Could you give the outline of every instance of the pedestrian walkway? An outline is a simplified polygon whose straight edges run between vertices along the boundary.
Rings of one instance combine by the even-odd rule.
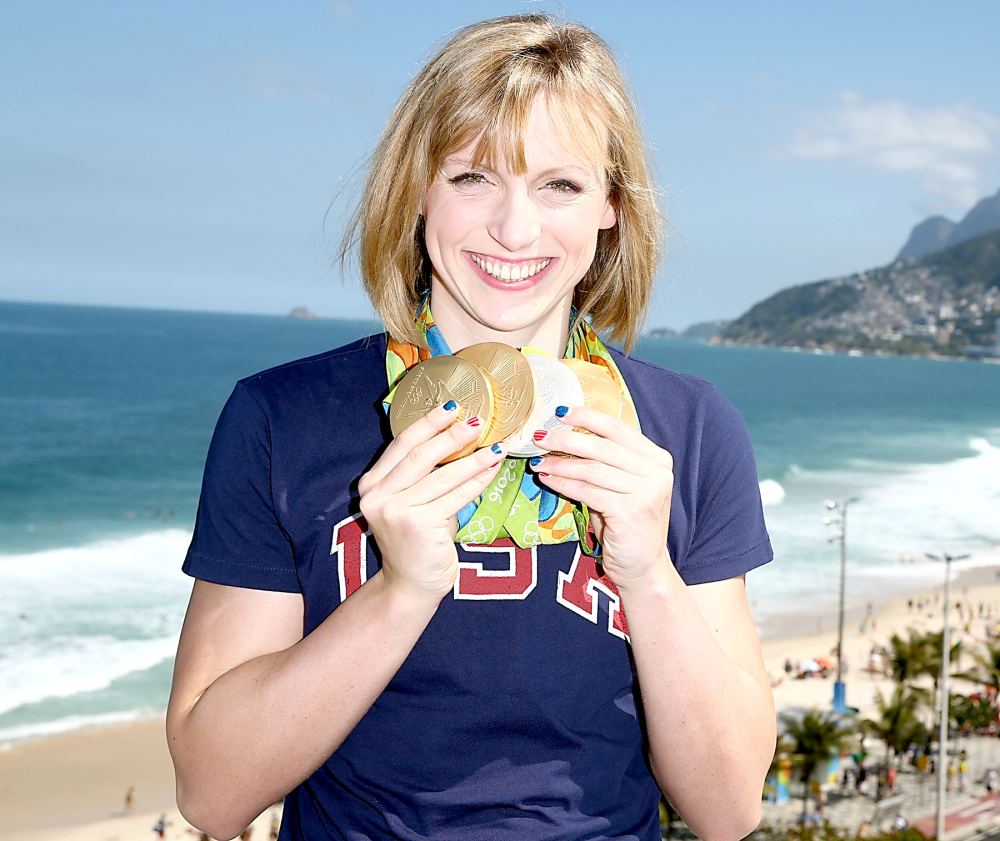
[[[989,794],[981,782],[987,768],[1000,768],[1000,738],[974,735],[952,743],[955,752],[964,749],[968,752],[969,772],[965,792],[960,792],[956,782],[951,793],[946,795],[946,820],[945,837],[950,841],[964,837],[987,824],[1000,826],[1000,800],[997,793]],[[920,773],[908,765],[897,774],[894,794],[903,796],[899,812],[908,822],[930,836],[934,836],[937,792],[936,779]],[[830,787],[823,816],[835,825],[856,832],[861,825],[876,816],[876,801],[873,793],[860,794],[853,790],[841,791],[839,787]],[[763,820],[768,823],[787,823],[797,821],[802,812],[802,797],[793,798],[783,804],[775,804],[765,801],[763,805]],[[874,763],[885,757],[882,747],[869,753],[867,762]],[[810,797],[809,811],[812,816],[816,814],[816,802]]]

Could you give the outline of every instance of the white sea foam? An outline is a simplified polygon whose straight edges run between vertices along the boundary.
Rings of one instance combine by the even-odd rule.
[[[162,710],[151,708],[141,708],[129,711],[85,715],[75,715],[44,722],[0,728],[0,751],[6,750],[19,743],[32,739],[93,727],[109,725],[155,717],[161,714]]]
[[[784,471],[780,483],[786,494],[781,506],[767,506],[766,515],[776,560],[748,578],[750,592],[756,599],[755,614],[766,617],[783,613],[791,603],[799,609],[826,612],[834,608],[839,575],[839,511],[827,511],[823,500],[858,498],[849,505],[847,523],[848,603],[860,604],[885,594],[939,585],[943,577],[940,564],[925,557],[925,553],[979,553],[971,559],[955,565],[957,569],[980,563],[995,563],[995,556],[983,551],[1000,546],[1000,445],[1000,429],[968,437],[963,456],[939,463],[904,463],[863,458],[828,469],[803,468],[795,463]],[[825,527],[823,518],[834,521]]]
[[[781,484],[775,480],[771,479],[760,480],[759,485],[762,503],[765,507],[780,505],[784,500],[786,493]]]
[[[174,654],[191,580],[179,571],[190,534],[178,528],[29,554],[0,556],[0,586],[5,594],[0,613],[0,714],[42,701],[103,689],[119,678],[151,668]]]

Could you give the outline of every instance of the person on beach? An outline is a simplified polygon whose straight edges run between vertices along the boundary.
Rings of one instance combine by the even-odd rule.
[[[632,98],[606,44],[590,30],[540,13],[486,20],[458,31],[409,82],[373,154],[367,184],[346,242],[357,244],[363,282],[387,332],[239,380],[221,413],[208,454],[194,534],[182,569],[195,579],[178,649],[166,726],[181,812],[194,825],[221,839],[234,837],[273,802],[285,797],[280,839],[538,839],[625,838],[658,841],[661,792],[701,838],[738,839],[755,829],[776,736],[774,703],[745,589],[745,573],[772,560],[751,442],[740,414],[712,383],[637,360],[603,343],[602,333],[632,348],[646,311],[659,250],[661,224]],[[624,419],[584,405],[560,406],[537,423],[538,457],[510,458],[503,442],[478,447],[486,421],[440,391],[426,414],[391,439],[385,411],[395,383],[413,365],[486,342],[599,365],[613,384]]]

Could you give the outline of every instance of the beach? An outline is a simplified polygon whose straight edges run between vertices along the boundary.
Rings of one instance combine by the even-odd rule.
[[[166,838],[189,839],[198,837],[175,808],[173,772],[165,741],[163,717],[96,728],[37,739],[0,751],[0,832],[7,841],[141,841],[155,837],[152,827],[162,814],[167,814]],[[941,587],[898,591],[881,604],[875,603],[866,621],[867,605],[852,604],[845,616],[843,653],[849,667],[845,677],[848,704],[858,707],[862,716],[873,712],[876,690],[888,695],[894,687],[891,680],[872,676],[864,670],[872,645],[886,645],[893,632],[905,635],[908,626],[932,631],[941,628]],[[765,639],[762,646],[778,709],[800,706],[830,708],[834,677],[798,679],[784,672],[784,662],[830,656],[837,639],[837,592],[832,592],[828,613],[787,618],[784,633]],[[1000,551],[991,550],[974,555],[965,571],[957,563],[951,586],[951,600],[977,610],[980,602],[992,609],[992,622],[1000,621]],[[973,619],[967,635],[957,610],[950,611],[953,639],[982,639],[986,620]],[[273,809],[267,810],[255,821],[252,839],[267,839]],[[130,785],[135,787],[133,813],[123,814],[125,794]],[[955,680],[951,691],[969,693],[974,687]],[[919,613],[914,607],[921,599],[928,603]]]

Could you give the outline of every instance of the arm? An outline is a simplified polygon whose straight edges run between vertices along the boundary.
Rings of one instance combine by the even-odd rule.
[[[619,588],[628,620],[649,739],[652,769],[661,789],[696,834],[707,840],[744,838],[760,822],[762,786],[774,751],[776,726],[773,700],[754,625],[748,608],[743,577],[687,587],[666,556],[660,576],[643,587]]]
[[[234,838],[258,815],[310,775],[337,749],[394,675],[437,608],[437,602],[394,591],[378,572],[309,635],[302,639],[302,596],[196,582],[180,639],[167,718],[167,737],[176,772],[178,806],[189,823],[217,838]]]
[[[303,604],[301,595],[196,582],[182,633],[167,717],[168,740],[176,772],[178,805],[192,824],[217,838],[232,838],[258,814],[309,776],[338,748],[398,670],[453,583],[457,568],[455,513],[481,493],[496,473],[500,454],[485,448],[441,467],[434,466],[476,438],[478,429],[455,421],[455,406],[434,410],[394,439],[359,483],[360,507],[381,553],[382,568],[303,639]],[[245,508],[261,497],[251,486],[238,500]],[[218,466],[223,475],[240,462],[238,453]],[[245,554],[264,547],[264,540],[246,543]],[[214,544],[233,552],[222,539]]]
[[[553,429],[539,445],[576,456],[572,458],[548,455],[536,465],[544,482],[558,492],[586,503],[603,550],[603,570],[618,588],[627,617],[648,732],[652,770],[662,790],[695,831],[708,840],[744,838],[758,823],[763,784],[774,748],[775,721],[771,694],[741,576],[687,587],[666,552],[673,482],[673,456],[614,417],[585,408],[572,408],[571,423],[594,434]],[[714,533],[730,542],[739,540],[744,531],[732,529],[733,509],[743,510],[751,499],[745,487],[756,489],[756,471],[744,456],[735,482],[720,471],[710,482],[718,514],[702,513],[707,522],[721,524]],[[731,460],[723,453],[720,458],[727,469]],[[719,547],[715,542],[703,554]]]

